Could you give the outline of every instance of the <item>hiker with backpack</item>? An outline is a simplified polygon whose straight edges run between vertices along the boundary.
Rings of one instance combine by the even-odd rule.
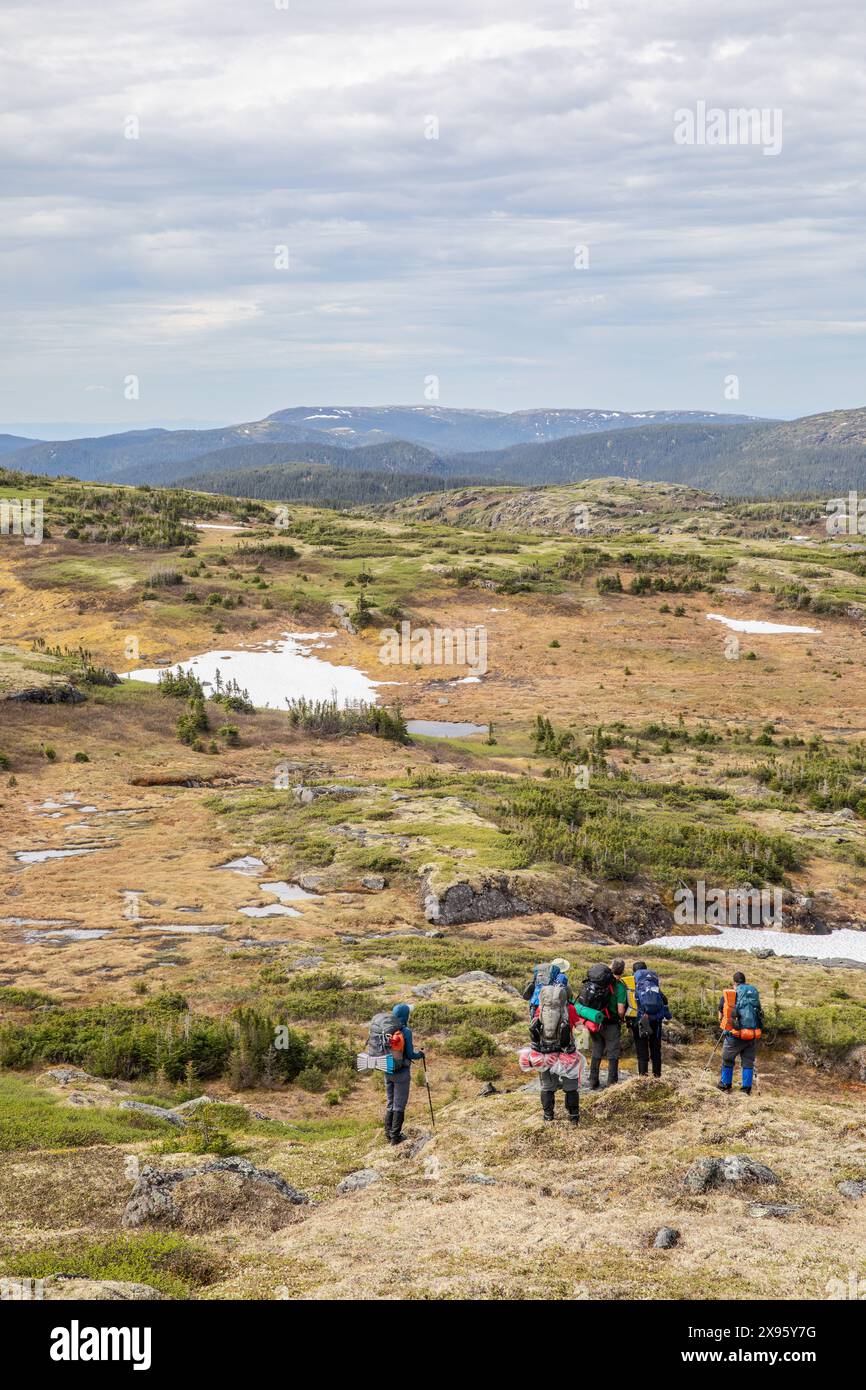
[[[602,1058],[606,1056],[608,1063],[608,1085],[617,1084],[621,1041],[621,1021],[628,1005],[628,991],[622,978],[625,968],[624,960],[615,960],[611,967],[601,964],[590,967],[578,993],[576,1012],[591,1035],[592,1041],[589,1087],[593,1091],[600,1087],[599,1072]]]
[[[732,975],[733,987],[724,990],[718,1006],[719,1024],[723,1034],[721,1077],[717,1087],[722,1091],[731,1093],[735,1063],[739,1056],[741,1067],[741,1094],[751,1095],[758,1041],[761,1037],[764,1019],[759,993],[756,987],[747,983],[743,972],[737,971]]]
[[[545,985],[554,983],[560,975],[565,980],[567,988],[567,977],[566,973],[570,967],[568,962],[562,958],[556,958],[551,963],[538,965],[534,968],[532,978],[525,987],[522,993],[522,998],[528,1003],[530,1020],[532,1019],[538,1006],[540,991]]]
[[[411,1006],[400,1002],[389,1012],[376,1014],[370,1022],[367,1050],[357,1056],[358,1070],[380,1070],[384,1074],[386,1094],[386,1110],[384,1120],[385,1135],[391,1146],[403,1142],[402,1128],[411,1084],[411,1062],[418,1060],[426,1062],[425,1052],[414,1050],[413,1032],[408,1026]]]
[[[627,1021],[634,1041],[637,1058],[639,1076],[647,1076],[651,1060],[653,1078],[660,1078],[662,1068],[661,1045],[663,1023],[672,1017],[666,997],[660,987],[658,975],[647,967],[646,962],[638,961],[633,964],[633,979],[634,1017]]]
[[[530,1039],[534,1050],[545,1055],[556,1054],[553,1066],[543,1066],[539,1071],[543,1118],[545,1122],[553,1122],[555,1110],[555,1093],[559,1089],[563,1090],[565,1107],[570,1123],[576,1126],[579,1122],[579,1089],[582,1060],[577,1053],[574,1038],[574,1030],[578,1022],[578,1016],[574,1006],[569,1002],[567,977],[560,968],[541,989],[530,1027]]]

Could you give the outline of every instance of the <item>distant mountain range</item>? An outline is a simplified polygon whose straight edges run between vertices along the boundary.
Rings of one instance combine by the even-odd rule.
[[[62,441],[21,441],[13,466],[54,476],[65,474],[96,481],[169,483],[190,472],[188,463],[215,453],[260,445],[319,445],[345,451],[387,445],[375,465],[370,454],[365,465],[403,472],[406,458],[417,468],[421,461],[406,454],[407,444],[427,449],[422,471],[431,471],[430,458],[445,460],[462,452],[495,450],[611,430],[658,424],[740,423],[749,417],[719,415],[712,412],[631,412],[588,410],[546,410],[505,413],[492,411],[450,410],[436,406],[396,407],[298,407],[279,411],[259,421],[214,430],[143,430]],[[284,457],[291,462],[324,462],[328,458],[313,450],[296,448]],[[248,466],[262,466],[277,460],[251,454]],[[434,472],[462,471],[443,463]],[[235,453],[232,467],[245,466]]]
[[[538,485],[617,475],[655,481],[680,482],[730,495],[837,494],[853,487],[866,492],[866,409],[841,410],[790,421],[775,421],[710,412],[551,410],[504,413],[424,407],[299,407],[277,412],[258,422],[210,430],[145,430],[79,440],[35,442],[0,434],[0,453],[5,468],[106,482],[193,485],[204,490],[291,500],[295,489],[336,502],[401,496],[468,480]],[[364,487],[352,474],[378,475]],[[331,488],[318,469],[334,470]]]

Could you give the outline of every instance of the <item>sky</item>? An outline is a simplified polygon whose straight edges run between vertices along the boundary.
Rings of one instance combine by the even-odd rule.
[[[0,431],[12,422],[149,423],[249,421],[290,405],[406,403],[509,410],[539,407],[706,409],[788,417],[865,403],[864,186],[866,35],[861,0],[726,0],[403,0],[150,0],[145,4],[74,0],[47,7],[6,0],[0,21]],[[740,108],[765,111],[765,139],[755,126],[747,143],[727,113]],[[708,123],[701,110],[722,112],[711,143],[697,143]]]

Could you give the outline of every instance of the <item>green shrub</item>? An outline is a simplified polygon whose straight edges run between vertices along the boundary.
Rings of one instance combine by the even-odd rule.
[[[461,1004],[449,1005],[441,1003],[423,1002],[412,1011],[412,1028],[423,1029],[430,1033],[449,1031],[467,1024],[494,1033],[504,1031],[516,1022],[517,1018],[512,1008],[507,1005]]]
[[[319,1067],[311,1066],[303,1069],[298,1075],[296,1081],[301,1088],[311,1093],[322,1093],[326,1087],[325,1075]]]
[[[472,1075],[483,1082],[492,1082],[500,1077],[502,1070],[502,1063],[500,1059],[489,1056],[482,1056],[470,1069]]]
[[[495,1055],[498,1050],[496,1043],[488,1034],[468,1023],[463,1023],[454,1034],[449,1044],[449,1050],[453,1055],[464,1058],[477,1058]]]
[[[215,1282],[222,1274],[222,1265],[214,1254],[176,1234],[152,1233],[113,1236],[105,1240],[92,1241],[80,1236],[6,1256],[3,1262],[6,1275],[37,1279],[56,1274],[96,1280],[113,1280],[146,1283],[172,1298],[185,1299],[194,1290]]]

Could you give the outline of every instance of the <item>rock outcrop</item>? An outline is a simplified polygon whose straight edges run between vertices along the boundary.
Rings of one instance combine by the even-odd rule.
[[[243,1157],[217,1158],[192,1168],[166,1171],[144,1165],[122,1215],[122,1226],[130,1230],[147,1225],[175,1227],[201,1231],[240,1222],[263,1230],[275,1230],[297,1219],[296,1207],[310,1200],[272,1170],[259,1168]]]
[[[742,1155],[731,1155],[723,1157],[703,1157],[696,1160],[685,1175],[684,1185],[689,1192],[704,1193],[712,1189],[729,1185],[746,1186],[760,1184],[776,1184],[780,1181],[777,1175],[764,1164]]]
[[[106,1301],[129,1301],[162,1300],[167,1296],[150,1285],[131,1281],[107,1280],[93,1280],[74,1276],[52,1275],[41,1280],[41,1298],[47,1301],[67,1300]]]
[[[442,926],[489,920],[538,912],[550,912],[579,921],[624,944],[640,945],[657,936],[666,934],[674,924],[671,911],[648,884],[611,890],[569,871],[559,873],[522,870],[510,874],[466,875],[445,883],[433,872],[422,880],[421,894],[425,915],[429,922]]]

